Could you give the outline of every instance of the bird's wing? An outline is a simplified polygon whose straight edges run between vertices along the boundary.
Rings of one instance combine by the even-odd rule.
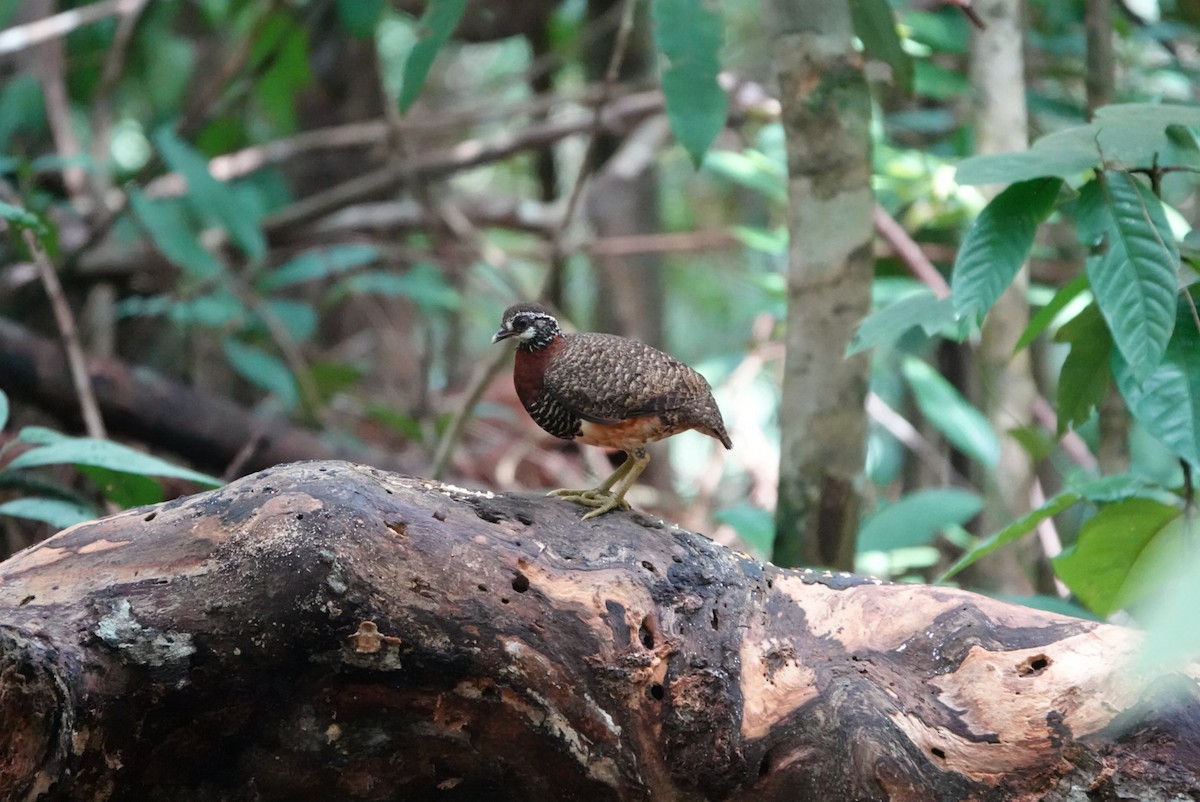
[[[629,418],[661,413],[682,407],[708,395],[710,391],[704,379],[688,367],[664,352],[630,339],[598,333],[568,334],[566,345],[546,371],[543,391],[552,393],[559,402],[583,419],[594,423],[611,424]]]

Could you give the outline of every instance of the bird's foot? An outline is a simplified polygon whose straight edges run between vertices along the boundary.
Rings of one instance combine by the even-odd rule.
[[[594,508],[583,516],[581,520],[587,520],[598,516],[616,509],[629,509],[630,505],[623,498],[615,495],[609,491],[600,489],[580,490],[564,489],[551,490],[547,495],[556,496],[575,503]]]

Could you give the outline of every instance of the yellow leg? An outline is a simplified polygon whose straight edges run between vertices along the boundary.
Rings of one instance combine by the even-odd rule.
[[[649,454],[642,448],[638,448],[626,456],[626,460],[603,482],[596,488],[589,490],[558,489],[550,491],[549,495],[555,495],[576,503],[595,508],[584,515],[581,520],[593,518],[618,508],[628,509],[629,505],[624,499],[625,494],[644,470],[649,461]]]

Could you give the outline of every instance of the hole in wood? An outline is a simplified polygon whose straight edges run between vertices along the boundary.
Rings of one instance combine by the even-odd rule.
[[[296,520],[303,520],[304,516],[304,514],[302,513],[298,513],[294,516]]]
[[[1031,656],[1016,666],[1017,673],[1023,677],[1035,676],[1041,673],[1051,665],[1053,661],[1046,654],[1038,654]]]
[[[488,591],[488,587],[484,584],[481,583],[477,585],[477,589],[482,592],[486,592]]]
[[[931,753],[936,757],[944,760],[946,756],[944,750],[938,747],[931,747]]]
[[[405,522],[393,521],[386,524],[387,528],[400,537],[407,537],[407,528]]]
[[[657,573],[657,569],[654,564],[649,561],[644,560],[641,562],[641,566],[652,573]]]
[[[517,520],[524,525],[528,526],[533,525],[534,521],[532,517],[524,514],[517,514],[516,517]]]
[[[665,689],[663,685],[658,683],[654,683],[649,688],[649,695],[655,700],[660,701],[665,698]]]
[[[143,520],[147,522],[153,521],[157,516],[157,512],[152,512],[145,516]]]
[[[653,630],[654,626],[653,620],[649,615],[643,618],[639,630],[638,634],[641,644],[648,650],[654,649],[655,639]]]
[[[530,581],[523,573],[517,572],[513,578],[511,583],[513,590],[519,593],[524,593],[530,589]]]
[[[713,608],[711,615],[711,628],[716,632],[719,628],[719,616],[717,610]]]

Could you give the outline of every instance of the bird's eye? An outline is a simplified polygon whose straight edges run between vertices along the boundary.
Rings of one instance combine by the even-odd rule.
[[[515,318],[511,323],[511,329],[517,332],[524,331],[530,325],[530,321],[527,318],[521,317],[519,318]]]

